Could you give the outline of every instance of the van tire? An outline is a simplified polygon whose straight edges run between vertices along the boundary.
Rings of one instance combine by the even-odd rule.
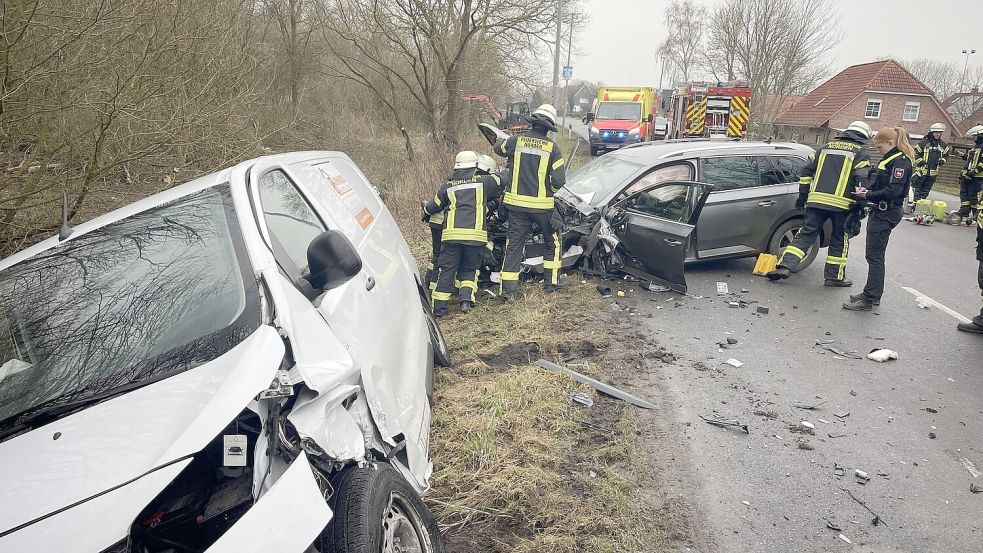
[[[785,248],[791,241],[791,239],[802,226],[802,219],[793,219],[784,223],[777,228],[772,235],[769,241],[768,248],[768,253],[774,254],[780,258]],[[817,257],[820,248],[818,244],[814,244],[807,252],[806,257],[801,261],[799,265],[793,272],[799,272],[810,266]]]
[[[451,367],[452,365],[449,348],[436,320],[432,313],[428,310],[426,315],[428,324],[433,352],[433,357],[434,365],[441,367]]]
[[[335,493],[327,500],[334,517],[314,544],[319,553],[378,553],[383,550],[387,532],[391,535],[393,531],[415,542],[403,545],[419,545],[423,553],[442,553],[443,549],[438,526],[434,517],[417,493],[407,482],[398,471],[388,464],[377,464],[364,467],[353,466],[338,473],[330,480]]]

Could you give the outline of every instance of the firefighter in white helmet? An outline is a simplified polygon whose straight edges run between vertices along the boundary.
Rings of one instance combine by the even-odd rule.
[[[969,163],[966,170],[979,183],[983,180],[983,125],[977,125],[969,130],[968,135],[976,138],[975,147],[969,153]],[[978,275],[978,282],[981,292],[981,301],[983,301],[983,200],[977,195],[976,216],[977,234],[976,257],[979,262]],[[957,328],[962,331],[983,335],[983,308],[981,308],[980,314],[967,323],[958,323]],[[979,188],[978,183],[976,189],[978,194]]]
[[[940,123],[930,125],[929,131],[921,141],[915,146],[914,173],[912,181],[912,187],[915,201],[927,198],[933,186],[942,167],[946,162],[951,149],[942,139],[946,126]]]
[[[503,203],[508,213],[507,243],[502,270],[500,274],[502,283],[502,298],[508,300],[513,298],[518,286],[519,276],[525,244],[536,227],[542,232],[544,240],[544,285],[547,293],[566,283],[559,279],[561,266],[561,244],[556,225],[551,223],[554,207],[554,195],[565,183],[565,161],[558,145],[547,134],[556,131],[556,110],[551,104],[542,104],[528,117],[532,128],[524,134],[499,141],[494,148],[495,153],[508,159],[508,165],[511,169],[511,181],[505,189]]]
[[[967,165],[961,174],[960,183],[960,208],[959,213],[967,220],[967,224],[974,224],[973,211],[977,209],[980,203],[979,195],[983,187],[983,125],[976,125],[967,131],[967,136],[975,139],[975,146],[967,153]]]
[[[441,211],[431,214],[424,209],[421,218],[430,227],[432,238],[432,256],[427,268],[425,283],[432,293],[436,287],[437,281],[437,271],[436,266],[439,260],[442,244],[442,235],[445,223],[446,209]],[[477,171],[479,156],[475,151],[462,151],[457,154],[453,166],[455,173],[459,171],[470,172],[466,177],[470,178]]]

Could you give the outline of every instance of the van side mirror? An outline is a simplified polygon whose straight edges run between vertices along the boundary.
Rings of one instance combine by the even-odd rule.
[[[344,234],[336,230],[327,230],[316,237],[309,246],[307,252],[308,263],[310,272],[306,279],[315,290],[327,291],[339,287],[359,273],[362,268],[362,261],[353,245]]]
[[[593,121],[596,117],[594,113],[590,112],[585,115],[586,122],[589,123]]]

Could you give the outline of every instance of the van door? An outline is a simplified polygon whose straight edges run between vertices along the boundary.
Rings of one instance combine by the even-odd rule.
[[[394,221],[369,183],[346,156],[329,154],[324,157],[284,165],[260,163],[250,169],[249,181],[262,231],[274,251],[286,254],[292,262],[291,270],[301,277],[308,273],[306,251],[313,238],[328,228],[342,231],[358,250],[363,266],[361,273],[339,287],[326,292],[315,300],[314,304],[335,335],[344,345],[359,368],[370,409],[384,440],[395,447],[405,440],[405,462],[420,485],[424,487],[430,468],[428,456],[430,409],[426,393],[427,372],[431,369],[428,345],[429,333],[416,286],[416,268]]]
[[[687,289],[684,271],[684,264],[690,238],[712,188],[709,184],[691,182],[664,182],[641,190],[612,205],[606,214],[623,248],[624,264],[623,271],[668,287],[678,292],[685,293]]]

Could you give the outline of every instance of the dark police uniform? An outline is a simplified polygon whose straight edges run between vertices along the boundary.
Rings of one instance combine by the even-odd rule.
[[[431,293],[435,315],[445,315],[448,311],[448,305],[455,287],[455,280],[459,283],[459,301],[474,303],[477,287],[478,271],[488,239],[486,224],[486,208],[488,201],[502,194],[503,176],[479,174],[473,169],[454,170],[432,200],[425,205],[424,211],[431,215],[446,210],[445,221],[441,236],[441,246],[437,266],[436,288]]]
[[[496,144],[494,150],[499,155],[507,158],[511,173],[511,181],[505,190],[503,203],[508,213],[507,239],[501,275],[503,293],[513,293],[517,288],[525,244],[536,226],[542,231],[544,240],[544,281],[546,288],[550,289],[557,284],[562,266],[560,238],[550,224],[554,209],[554,195],[565,183],[565,161],[559,148],[540,128],[536,127],[520,136],[513,136]]]
[[[983,134],[976,136],[975,147],[968,152],[967,165],[961,175],[960,190],[960,214],[964,217],[970,216],[973,209],[979,202],[979,196],[982,189],[983,191]]]
[[[945,163],[950,152],[950,147],[944,141],[935,139],[932,132],[922,139],[914,149],[915,156],[914,167],[914,177],[911,183],[911,187],[914,191],[914,201],[927,198],[936,180],[941,168]]]
[[[824,271],[825,279],[832,281],[845,281],[849,243],[845,223],[856,203],[853,194],[864,173],[870,166],[869,157],[863,149],[864,136],[848,131],[827,144],[816,154],[812,156],[801,172],[799,197],[795,205],[800,209],[805,206],[803,225],[780,259],[778,266],[794,271],[805,257],[807,249],[815,245],[826,220],[831,219],[832,231]]]
[[[884,291],[885,267],[885,254],[891,232],[899,224],[903,217],[903,201],[907,197],[912,173],[912,161],[897,148],[892,148],[877,166],[877,171],[866,197],[870,205],[871,212],[867,225],[866,258],[869,266],[867,282],[860,298],[868,303],[879,302]]]

